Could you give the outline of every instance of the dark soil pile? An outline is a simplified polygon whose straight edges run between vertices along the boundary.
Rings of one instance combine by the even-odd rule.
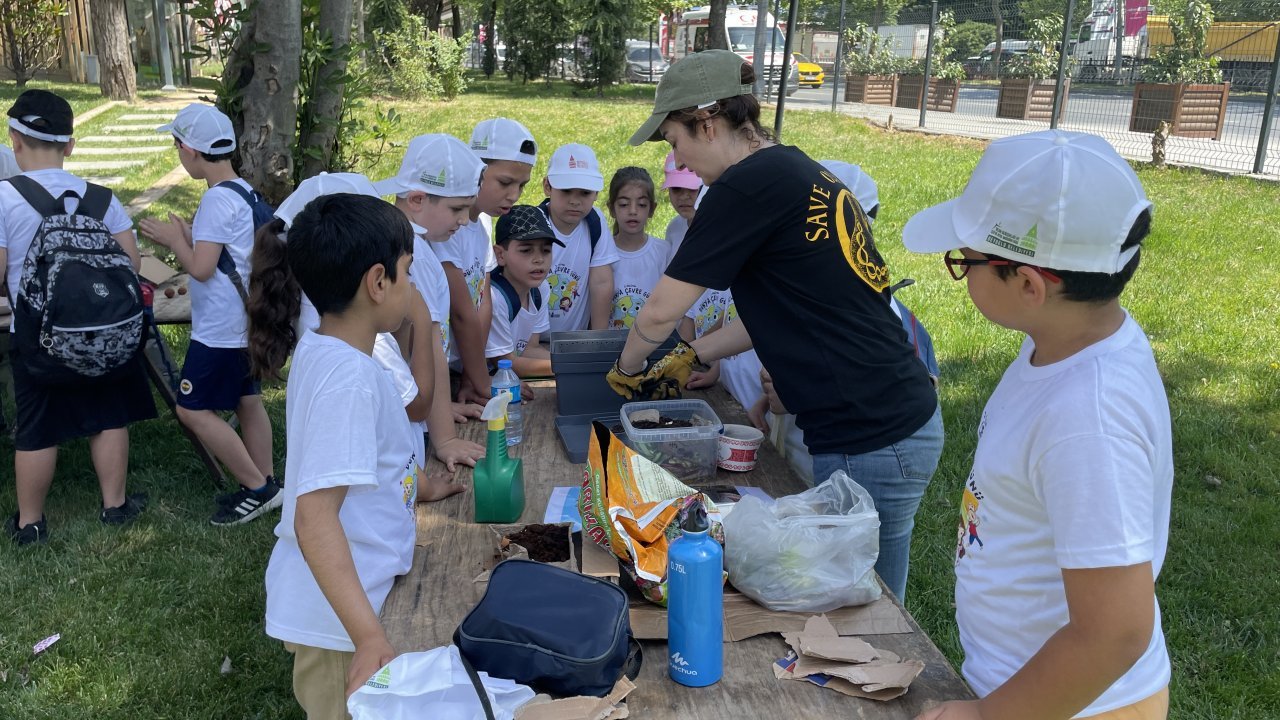
[[[637,429],[656,429],[679,428],[685,428],[692,427],[693,423],[688,420],[676,419],[665,416],[662,416],[657,423],[651,420],[643,420],[632,424]]]
[[[550,524],[530,524],[519,532],[507,537],[510,542],[525,547],[531,560],[548,563],[567,561],[570,557],[570,538],[565,526]]]

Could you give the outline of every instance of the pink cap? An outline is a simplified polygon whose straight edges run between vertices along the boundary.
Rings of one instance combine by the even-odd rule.
[[[696,190],[702,187],[703,183],[695,173],[687,168],[678,168],[673,151],[668,153],[664,166],[665,178],[662,189],[681,188]]]

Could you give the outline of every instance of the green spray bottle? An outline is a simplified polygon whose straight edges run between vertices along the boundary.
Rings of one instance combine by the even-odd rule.
[[[522,514],[525,504],[522,460],[509,458],[506,437],[506,408],[512,397],[510,392],[504,390],[489,400],[480,418],[487,422],[486,457],[477,464],[473,476],[473,492],[475,500],[475,522],[480,523],[511,523],[517,521]]]

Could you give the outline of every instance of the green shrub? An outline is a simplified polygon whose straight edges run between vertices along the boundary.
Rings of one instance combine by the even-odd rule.
[[[471,39],[470,33],[457,41],[433,32],[427,32],[422,18],[410,15],[398,30],[387,32],[375,31],[368,61],[371,65],[371,86],[379,92],[405,99],[437,99],[452,100],[465,90],[467,83],[464,64],[466,49]]]

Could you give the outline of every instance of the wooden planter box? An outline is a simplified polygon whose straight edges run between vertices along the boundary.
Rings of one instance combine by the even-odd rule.
[[[1051,121],[1056,81],[1051,79],[1003,78],[1001,82],[996,112],[996,117],[1026,120]],[[1064,84],[1062,100],[1058,115],[1059,122],[1064,118],[1071,82],[1067,79]]]
[[[1140,83],[1135,85],[1129,130],[1136,132],[1154,133],[1161,121],[1170,123],[1170,134],[1183,137],[1219,139],[1223,128],[1229,93],[1230,83],[1212,84],[1170,84]]]
[[[897,75],[847,75],[844,101],[890,106],[894,104],[897,87]]]
[[[929,95],[927,109],[931,111],[954,112],[958,100],[959,82],[955,80],[944,80],[931,77],[929,85]],[[924,85],[924,77],[915,75],[903,75],[898,77],[897,91],[894,103],[895,107],[914,109],[920,109]]]

